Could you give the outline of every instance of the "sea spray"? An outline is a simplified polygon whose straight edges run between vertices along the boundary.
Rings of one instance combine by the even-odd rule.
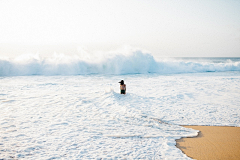
[[[193,59],[176,59],[178,58],[164,59],[164,58],[157,60],[149,53],[144,53],[140,50],[129,53],[120,53],[93,55],[82,56],[76,55],[54,54],[50,57],[42,57],[38,55],[22,55],[17,57],[13,59],[6,59],[0,58],[0,76],[16,76],[39,75],[75,75],[98,74],[111,74],[115,75],[132,74],[141,74],[152,73],[165,74],[188,73],[211,72],[240,71],[240,60],[234,61],[231,60],[215,62],[216,61],[207,61],[191,58]]]

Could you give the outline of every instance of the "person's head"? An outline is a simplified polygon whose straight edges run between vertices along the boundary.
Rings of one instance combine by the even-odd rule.
[[[122,86],[124,83],[124,81],[122,80],[119,82]]]

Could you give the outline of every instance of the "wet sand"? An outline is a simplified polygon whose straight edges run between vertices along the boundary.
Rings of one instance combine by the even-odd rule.
[[[175,145],[184,153],[188,156],[194,159],[201,160],[240,160],[240,127],[231,127],[211,126],[183,126],[183,127],[195,129],[200,131],[197,137],[190,138],[182,138],[178,140],[176,140],[177,144]]]

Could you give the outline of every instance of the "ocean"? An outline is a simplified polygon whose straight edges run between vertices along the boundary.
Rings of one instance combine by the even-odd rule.
[[[134,159],[190,159],[176,147],[175,140],[184,137],[196,136],[199,131],[182,127],[182,125],[234,126],[240,127],[240,58],[156,58],[149,54],[137,51],[130,54],[115,54],[111,56],[99,57],[88,57],[60,55],[44,58],[37,55],[27,55],[12,59],[6,58],[0,58],[0,159]],[[124,80],[127,88],[127,95],[121,95],[119,89],[119,80]]]

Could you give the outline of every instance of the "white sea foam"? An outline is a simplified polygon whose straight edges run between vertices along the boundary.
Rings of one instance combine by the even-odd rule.
[[[240,102],[239,98],[240,92],[240,76],[239,72],[220,72],[208,73],[175,74],[171,75],[146,74],[112,75],[101,75],[55,76],[26,76],[0,77],[0,114],[0,159],[19,159],[23,158],[28,159],[190,159],[175,147],[175,140],[181,137],[196,136],[198,131],[182,127],[179,125],[217,125],[236,126],[240,127]],[[127,95],[119,95],[119,85],[117,82],[122,79],[125,80],[127,87]]]
[[[53,56],[44,58],[39,55],[22,55],[13,59],[1,58],[0,63],[0,109],[1,113],[0,120],[0,159],[7,159],[12,158],[19,159],[23,158],[30,159],[190,159],[175,147],[175,140],[181,137],[197,136],[198,131],[182,127],[179,125],[213,125],[240,126],[240,102],[239,98],[240,92],[240,58],[161,58],[157,60],[150,54],[139,51],[131,52],[116,52],[108,54],[93,55],[85,52],[79,55],[54,54]],[[117,82],[123,78],[127,84],[127,95],[118,94],[119,86]]]
[[[134,51],[130,53],[128,51],[127,53],[121,52],[122,53],[102,54],[94,56],[86,53],[79,55],[72,55],[72,56],[61,54],[55,54],[51,57],[46,57],[44,58],[38,55],[22,55],[13,59],[4,58],[0,58],[0,76],[11,76],[34,75],[74,75],[97,74],[113,74],[117,75],[122,74],[135,74],[156,73],[163,74],[186,73],[209,72],[240,71],[240,60],[234,62],[230,60],[220,62],[208,61],[199,61],[199,59],[163,59],[157,60],[150,54],[139,51]]]

